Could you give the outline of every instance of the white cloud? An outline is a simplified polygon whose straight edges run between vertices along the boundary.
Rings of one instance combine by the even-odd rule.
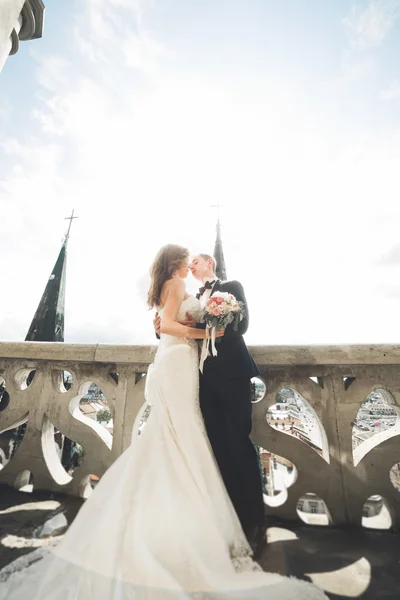
[[[385,100],[396,100],[400,99],[400,80],[397,79],[390,84],[388,88],[382,91],[380,97]]]
[[[373,57],[369,56],[363,58],[355,57],[352,53],[344,56],[342,76],[341,78],[343,82],[346,81],[353,82],[361,80],[373,74],[376,70],[376,63]]]
[[[41,56],[36,58],[38,65],[36,72],[36,76],[39,86],[48,92],[60,93],[68,90],[72,86],[71,74],[71,63],[63,57],[49,55],[43,61]]]
[[[28,158],[31,154],[31,149],[23,146],[20,142],[15,139],[11,138],[6,138],[2,143],[1,141],[0,146],[6,154],[20,156],[18,157]]]
[[[400,334],[393,325],[395,308],[386,292],[392,276],[389,268],[379,268],[376,258],[389,252],[397,237],[399,184],[397,174],[400,137],[395,128],[385,139],[367,129],[363,136],[337,130],[327,121],[315,127],[313,98],[306,107],[288,83],[272,86],[267,77],[245,87],[240,80],[229,82],[186,72],[176,73],[159,63],[170,52],[153,36],[147,39],[143,13],[130,13],[137,29],[117,28],[123,18],[117,3],[90,0],[76,25],[90,45],[91,55],[83,48],[78,70],[71,58],[43,55],[38,63],[38,93],[33,102],[32,130],[3,141],[2,148],[13,165],[0,182],[0,207],[3,227],[0,242],[3,289],[10,291],[0,296],[0,338],[20,339],[27,329],[60,246],[65,218],[73,207],[80,218],[73,226],[68,258],[66,341],[153,343],[152,320],[144,305],[148,268],[158,248],[169,241],[187,245],[195,252],[213,250],[215,213],[208,206],[223,200],[223,237],[229,277],[243,280],[251,309],[251,328],[246,340],[252,343],[297,343],[381,341]],[[388,222],[377,225],[376,216],[386,210]],[[129,69],[125,63],[127,55],[133,57]],[[127,52],[133,36],[133,54]],[[126,12],[129,3],[120,1]]]
[[[7,119],[10,119],[11,116],[13,111],[12,103],[9,97],[3,94],[0,98],[0,122]]]
[[[343,21],[345,27],[352,47],[357,50],[364,50],[378,46],[385,40],[399,14],[399,10],[400,4],[398,0],[378,0],[376,1],[370,1],[366,9],[364,5],[353,5],[350,13]]]
[[[124,61],[127,66],[146,72],[155,68],[156,60],[163,52],[163,46],[160,42],[155,40],[150,31],[146,30],[143,24],[144,15],[151,2],[147,0],[114,0],[110,2],[105,0],[88,0],[76,21],[74,36],[75,42],[83,55],[92,62],[101,65]]]
[[[155,40],[147,30],[135,35],[131,34],[127,36],[123,43],[122,48],[125,59],[125,64],[130,67],[150,73],[154,73],[156,71],[157,61],[165,52],[163,45]]]
[[[367,84],[378,72],[379,63],[376,49],[386,40],[400,13],[400,0],[374,0],[367,3],[353,5],[348,16],[341,20],[347,34],[348,42],[342,52],[340,71],[337,76],[329,79],[325,86],[332,96],[341,97],[346,101],[350,87],[354,90],[357,84]]]
[[[372,136],[349,143],[333,139],[323,141],[309,129],[306,113],[293,112],[281,99],[289,97],[285,89],[275,98],[269,89],[258,90],[259,97],[216,85],[206,87],[202,80],[172,77],[158,80],[156,86],[128,96],[116,111],[107,90],[77,77],[70,92],[58,95],[64,108],[60,113],[56,104],[47,103],[48,115],[63,133],[64,144],[71,143],[74,154],[67,173],[63,172],[64,147],[32,142],[24,166],[24,174],[9,178],[5,185],[11,199],[31,224],[28,241],[20,240],[14,252],[12,271],[4,270],[2,275],[25,272],[21,282],[12,282],[18,299],[8,305],[8,318],[16,322],[18,314],[32,315],[58,250],[62,220],[74,206],[81,220],[74,224],[69,251],[67,295],[67,339],[73,341],[152,343],[151,316],[145,311],[144,298],[146,274],[158,246],[170,241],[186,244],[196,251],[212,249],[214,239],[214,213],[207,207],[220,199],[224,200],[223,233],[229,275],[244,281],[252,312],[252,327],[247,341],[255,343],[342,341],[341,315],[351,312],[353,342],[365,338],[358,303],[374,252],[367,242],[374,228],[364,220],[374,213],[377,197],[396,203],[399,191],[395,165],[400,146],[394,138],[388,148]],[[346,281],[349,261],[357,261],[357,281]],[[27,234],[26,223],[20,226],[21,237]],[[9,220],[19,219],[14,209]],[[23,267],[29,255],[29,270]],[[29,244],[37,245],[32,253]]]

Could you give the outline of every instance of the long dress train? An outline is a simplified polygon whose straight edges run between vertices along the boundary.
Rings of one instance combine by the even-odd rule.
[[[252,559],[251,552],[225,488],[205,433],[198,401],[198,344],[163,335],[153,364],[149,370],[146,387],[146,402],[136,419],[132,435],[132,444],[105,473],[90,498],[85,502],[62,541],[53,548],[35,551],[4,568],[0,573],[0,600],[171,600],[292,600],[326,600],[323,592],[309,583],[264,572]],[[190,296],[182,304],[178,318],[183,319],[186,311],[194,312],[199,309],[198,301]],[[147,402],[151,407],[150,416],[139,436],[138,428]]]

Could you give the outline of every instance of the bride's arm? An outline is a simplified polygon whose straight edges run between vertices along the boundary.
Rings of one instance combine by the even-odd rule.
[[[205,339],[205,331],[200,329],[195,328],[182,325],[176,320],[179,309],[183,301],[185,294],[185,283],[179,278],[168,281],[167,295],[161,319],[161,324],[160,331],[161,333],[183,338],[200,339]]]

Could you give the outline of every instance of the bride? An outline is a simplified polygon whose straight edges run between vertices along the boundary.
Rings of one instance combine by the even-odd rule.
[[[199,365],[197,340],[204,337],[206,331],[182,325],[186,312],[200,316],[199,301],[186,293],[184,281],[189,272],[188,251],[180,246],[168,245],[160,250],[151,268],[151,282],[148,298],[150,307],[157,307],[161,315],[161,339],[154,362],[149,369],[146,386],[146,401],[135,420],[131,445],[107,471],[59,544],[47,550],[38,550],[15,561],[0,572],[0,600],[189,600],[322,600],[327,598],[323,592],[309,583],[264,572],[252,559],[251,551],[224,486],[206,435],[198,403]],[[138,429],[147,403],[152,407],[150,416],[139,436]]]

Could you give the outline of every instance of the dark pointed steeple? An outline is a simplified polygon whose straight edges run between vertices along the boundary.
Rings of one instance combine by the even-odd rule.
[[[226,280],[227,276],[224,256],[221,235],[221,230],[220,221],[218,215],[216,230],[216,240],[214,250],[214,257],[216,261],[217,265],[216,272],[217,277],[222,280]]]
[[[50,276],[26,337],[25,341],[64,342],[64,321],[65,299],[66,267],[67,247],[72,221],[75,218],[73,210],[72,216],[67,219],[70,221],[67,233],[65,237],[58,257]]]

